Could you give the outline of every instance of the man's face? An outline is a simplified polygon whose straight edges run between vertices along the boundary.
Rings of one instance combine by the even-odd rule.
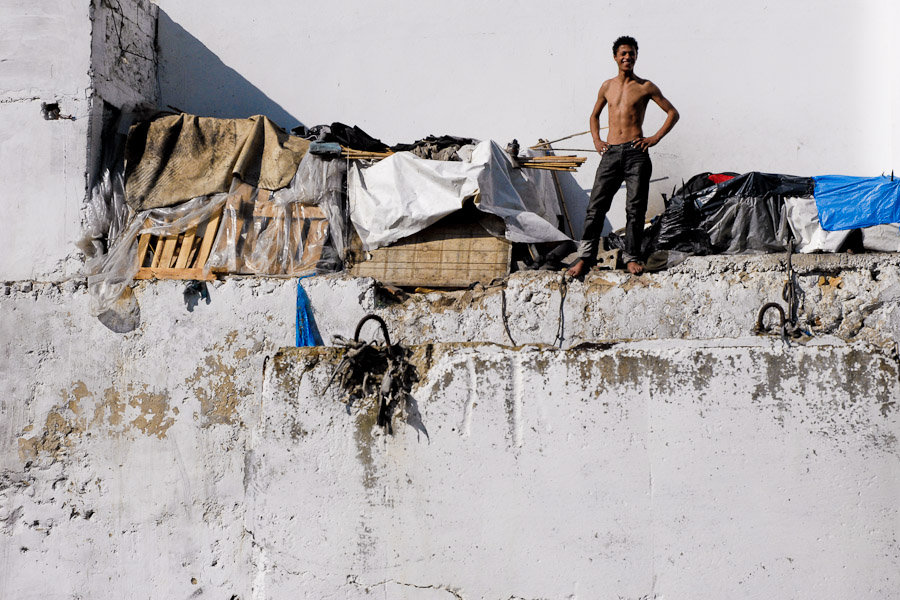
[[[620,45],[614,55],[614,59],[619,67],[619,70],[629,72],[633,70],[634,64],[637,58],[637,51],[631,45]]]

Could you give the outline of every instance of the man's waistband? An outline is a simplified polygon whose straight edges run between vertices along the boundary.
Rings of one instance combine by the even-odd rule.
[[[624,147],[633,147],[633,144],[638,140],[637,139],[630,141],[617,144],[609,144],[610,149],[611,148]]]

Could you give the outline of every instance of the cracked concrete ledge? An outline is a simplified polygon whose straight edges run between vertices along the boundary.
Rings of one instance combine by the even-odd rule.
[[[564,348],[587,342],[624,339],[738,339],[752,333],[760,306],[771,301],[786,305],[781,296],[785,280],[783,257],[767,255],[755,257],[695,257],[669,271],[636,277],[620,271],[595,271],[583,280],[568,283],[562,312]],[[560,325],[560,276],[555,272],[524,272],[511,275],[503,286],[411,294],[398,298],[381,290],[373,280],[332,274],[303,280],[321,336],[328,342],[334,334],[351,335],[359,318],[372,311],[387,320],[393,338],[414,344],[436,341],[483,341],[510,344],[557,344]],[[810,255],[794,257],[799,287],[799,321],[801,328],[816,337],[866,342],[893,348],[900,333],[900,254]],[[265,304],[266,311],[277,310],[288,323],[292,318],[295,280],[247,276],[213,283],[212,303],[205,311],[215,311],[217,295],[227,306],[237,300],[238,314],[252,315]],[[0,284],[0,301],[21,303],[50,301],[62,303],[60,293],[76,295],[78,304],[86,293],[80,280],[70,280],[58,283],[8,282]],[[134,290],[139,303],[176,313],[181,282],[139,283]]]

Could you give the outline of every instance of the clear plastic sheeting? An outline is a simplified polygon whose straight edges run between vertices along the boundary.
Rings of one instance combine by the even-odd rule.
[[[328,223],[323,210],[316,206],[305,205],[288,197],[287,201],[277,199],[266,190],[259,189],[235,180],[224,204],[221,222],[206,267],[208,271],[242,274],[302,275],[314,272],[327,237]]]
[[[288,186],[273,193],[273,201],[277,204],[296,203],[318,207],[323,211],[328,222],[329,242],[323,250],[323,255],[318,269],[331,272],[341,270],[349,240],[349,224],[347,216],[346,183],[347,163],[342,160],[328,160],[307,152],[300,163],[295,175]]]
[[[294,276],[340,269],[347,238],[343,183],[345,168],[343,161],[326,161],[307,154],[288,187],[274,193],[251,186],[234,177],[230,192],[195,198],[176,206],[147,210],[133,215],[126,228],[120,230],[109,252],[88,262],[89,287],[92,298],[91,310],[97,316],[113,306],[143,267],[152,269],[152,276],[161,276],[166,269],[174,269],[173,278],[181,278],[185,270],[176,265],[172,254],[194,257],[202,245],[200,241],[214,235],[209,256],[205,263],[194,265],[205,273],[261,274]],[[120,176],[106,179],[106,187],[98,186],[91,214],[97,214],[91,235],[99,235],[108,220],[120,229],[120,213],[105,217],[102,211],[109,206],[108,195],[118,196],[115,206],[127,211],[124,202]],[[164,263],[166,240],[171,246],[168,264],[161,264],[156,253],[161,253]],[[218,225],[216,231],[208,231],[210,219]],[[147,240],[139,257],[139,240]]]
[[[125,202],[124,178],[121,170],[104,169],[100,179],[93,186],[88,200],[84,206],[83,233],[77,245],[84,253],[87,261],[101,259],[106,253],[111,241],[117,239],[127,225],[129,218],[133,213]]]
[[[88,286],[91,297],[90,311],[95,315],[100,315],[112,307],[132,282],[139,269],[138,258],[138,239],[141,235],[168,236],[177,235],[198,227],[221,211],[230,194],[215,194],[217,195],[195,198],[174,207],[147,210],[134,215],[128,226],[116,239],[109,252],[97,261],[88,264],[89,269]]]

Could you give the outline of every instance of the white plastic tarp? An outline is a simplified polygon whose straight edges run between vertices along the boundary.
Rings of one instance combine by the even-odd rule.
[[[438,161],[422,159],[409,152],[396,153],[367,168],[355,164],[349,171],[348,188],[351,220],[361,238],[364,249],[370,250],[387,245],[417,232],[461,208],[465,200],[477,196],[476,206],[482,211],[499,216],[505,222],[505,237],[511,241],[529,243],[566,240],[570,239],[546,219],[556,220],[556,215],[546,197],[548,173],[530,169],[514,169],[510,157],[493,141],[484,141],[474,148],[470,161]]]
[[[850,234],[851,230],[828,231],[821,227],[817,205],[815,198],[796,197],[798,198],[784,198],[788,221],[797,241],[796,251],[802,253],[825,252],[837,252]],[[900,230],[896,224],[882,224],[861,228],[863,249],[874,251],[895,252],[900,251]]]
[[[797,241],[795,251],[802,253],[825,252],[836,252],[841,246],[849,234],[849,231],[826,231],[821,227],[815,199],[811,197],[796,197],[792,198],[785,198],[785,209],[790,226]]]

